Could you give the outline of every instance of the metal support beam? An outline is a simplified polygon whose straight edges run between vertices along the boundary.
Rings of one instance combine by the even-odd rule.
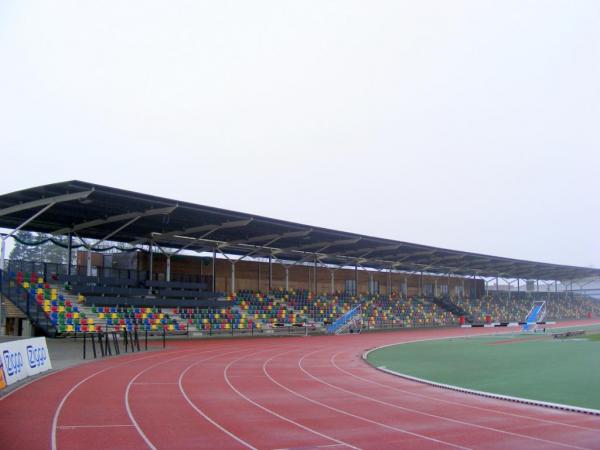
[[[496,291],[497,299],[498,299],[500,294],[499,293],[499,278],[500,277],[496,276]]]
[[[86,261],[87,259],[86,268],[87,266],[86,272],[88,277],[92,276],[92,252],[90,248],[87,249]]]
[[[72,265],[72,241],[73,237],[71,232],[68,235],[68,249],[67,254],[68,252],[67,263],[67,275],[69,276],[71,275]]]
[[[236,280],[235,265],[237,261],[233,260],[230,260],[231,268],[231,293],[235,293],[236,284]]]
[[[9,233],[9,234],[2,236],[1,240],[0,259],[0,269],[4,270],[5,266],[6,252],[6,247],[5,243],[7,239],[11,237],[22,228],[41,215],[57,203],[55,201],[50,203],[46,204],[46,206],[27,219]],[[0,210],[0,216],[2,216],[1,212],[12,209],[7,207],[5,210]]]
[[[314,258],[313,273],[313,278],[314,278],[313,282],[314,288],[314,293],[316,297],[318,295],[318,291],[317,272],[317,267],[318,261],[316,257]]]
[[[212,263],[212,292],[216,292],[216,248],[213,248]]]
[[[289,291],[289,268],[288,266],[284,266],[285,270],[285,290],[288,291]]]
[[[166,255],[166,271],[165,278],[167,282],[170,282],[171,280],[171,255]]]
[[[272,290],[272,256],[273,255],[269,254],[268,261],[268,291],[271,292]]]
[[[5,242],[6,242],[4,238],[2,238],[1,241],[0,246],[1,244],[0,257],[0,268],[3,272],[5,268],[5,260],[6,254],[5,256],[6,250],[6,246]]]
[[[148,265],[149,273],[149,280],[153,280],[153,242],[150,242],[149,247]]]
[[[332,294],[332,296],[335,292],[335,271],[330,271],[330,294]]]
[[[355,290],[354,295],[358,297],[359,293],[358,282],[358,263],[355,263],[354,277],[355,281]]]
[[[56,196],[37,200],[21,204],[6,208],[0,210],[0,217],[14,213],[42,206],[76,200],[87,198],[93,191],[93,190],[83,191],[75,193]]]

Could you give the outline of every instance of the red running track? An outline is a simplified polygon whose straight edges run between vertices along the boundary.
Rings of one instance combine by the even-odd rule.
[[[360,358],[364,350],[387,344],[420,339],[487,333],[490,329],[435,329],[339,336],[257,339],[203,340],[169,343],[169,350],[124,356],[81,365],[51,374],[25,386],[0,400],[0,449],[185,449],[252,448],[261,449],[307,448],[498,449],[502,448],[553,449],[600,449],[600,417],[508,402],[459,393],[406,380],[374,370]]]

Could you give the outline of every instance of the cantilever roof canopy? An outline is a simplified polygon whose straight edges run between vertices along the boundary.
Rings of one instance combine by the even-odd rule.
[[[550,280],[568,280],[600,276],[598,269],[534,262],[451,250],[327,229],[153,196],[75,180],[36,187],[0,196],[0,227],[15,229],[19,227],[27,230],[62,235],[71,233],[82,238],[114,241],[133,245],[154,244],[169,248],[205,251],[215,248],[229,255],[260,257],[271,255],[286,261],[306,261],[345,266],[359,264],[365,268],[458,275]]]

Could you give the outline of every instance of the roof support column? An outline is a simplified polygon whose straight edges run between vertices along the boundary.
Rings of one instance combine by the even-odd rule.
[[[420,272],[419,290],[419,296],[422,297],[423,297],[423,271]]]
[[[436,276],[434,279],[434,289],[433,296],[436,297],[438,296],[438,280]]]
[[[3,270],[4,270],[5,266],[5,258],[6,248],[5,239],[6,238],[2,237],[1,241],[0,262],[0,269]]]
[[[335,271],[330,271],[330,294],[332,294],[332,296],[335,292]]]
[[[171,255],[169,254],[167,255],[166,256],[166,271],[165,278],[167,282],[170,282],[171,280]]]
[[[392,275],[392,269],[390,268],[388,269],[387,284],[387,289],[386,289],[388,297],[389,296],[391,296],[392,292],[392,278],[391,273]]]
[[[354,296],[358,297],[359,293],[358,282],[358,262],[355,263],[354,277],[355,283]]]
[[[317,274],[317,261],[316,255],[314,259],[313,272],[313,281],[314,293],[316,297],[318,294]]]
[[[288,266],[284,266],[285,270],[285,290],[288,291],[289,291],[289,268]]]
[[[231,292],[232,294],[235,293],[236,287],[236,278],[235,265],[237,261],[233,260],[230,260],[231,268]]]
[[[149,244],[148,265],[148,280],[153,280],[153,242],[152,240]]]
[[[212,258],[212,292],[216,292],[216,247],[213,247]]]
[[[261,264],[259,263],[256,264],[257,268],[257,291],[260,292],[261,282]]]
[[[88,277],[92,276],[92,257],[91,248],[88,248],[87,250],[86,261],[86,273]]]
[[[404,279],[403,291],[403,295],[406,297],[408,297],[408,277],[405,276]]]
[[[273,255],[269,254],[268,261],[268,291],[271,292],[272,290],[272,256]]]
[[[498,300],[500,298],[499,287],[499,278],[500,277],[496,276],[496,299]]]
[[[462,278],[461,283],[461,293],[460,297],[464,297],[465,295],[465,280],[466,279]]]
[[[374,286],[373,273],[369,271],[368,293],[369,295],[373,295],[374,293]]]
[[[71,276],[72,262],[72,233],[68,233],[68,250],[67,255],[68,253],[67,260],[67,276]]]

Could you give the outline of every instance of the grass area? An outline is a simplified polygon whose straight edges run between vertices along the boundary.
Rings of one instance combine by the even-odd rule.
[[[385,348],[371,352],[368,357],[369,363],[402,373],[442,383],[473,389],[507,395],[596,409],[600,408],[600,333],[589,334],[598,331],[600,327],[577,327],[577,329],[586,329],[586,335],[578,338],[553,339],[550,333],[533,335],[517,334],[461,338],[410,343]]]

